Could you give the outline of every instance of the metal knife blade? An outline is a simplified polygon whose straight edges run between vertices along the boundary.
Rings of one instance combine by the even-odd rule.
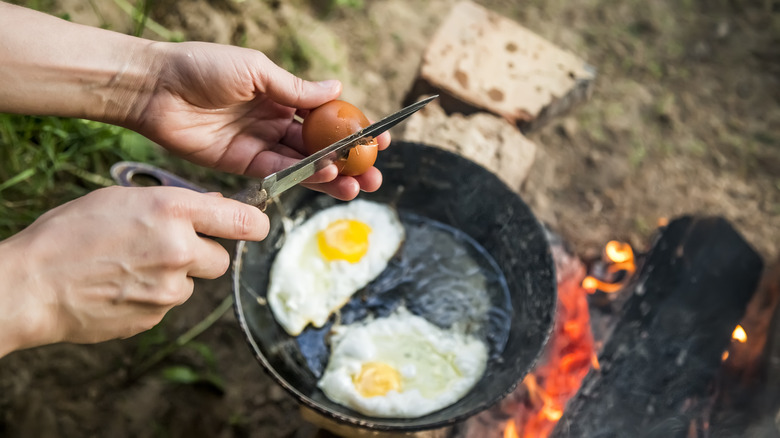
[[[357,145],[361,140],[378,135],[398,124],[439,96],[435,95],[408,106],[357,132],[303,159],[294,165],[268,176],[261,181],[250,186],[233,196],[233,199],[255,206],[264,210],[266,202],[308,178],[321,169],[348,155],[349,151]]]

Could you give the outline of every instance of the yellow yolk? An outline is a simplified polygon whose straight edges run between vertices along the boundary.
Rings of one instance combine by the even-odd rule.
[[[357,375],[353,376],[353,382],[357,390],[362,396],[367,397],[383,396],[392,390],[400,391],[401,383],[401,375],[396,369],[389,365],[379,362],[367,362],[362,365],[361,371]]]
[[[331,223],[323,230],[317,233],[317,238],[319,249],[324,258],[329,261],[340,260],[345,260],[351,263],[356,263],[367,253],[369,244],[368,239],[371,229],[367,224],[359,221],[344,219],[340,219]]]

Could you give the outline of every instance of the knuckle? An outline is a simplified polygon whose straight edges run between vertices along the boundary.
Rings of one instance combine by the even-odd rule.
[[[242,206],[242,208],[238,208],[234,211],[233,220],[234,226],[234,230],[237,236],[242,237],[246,236],[251,234],[254,228],[254,221],[249,209]]]
[[[291,90],[293,96],[295,96],[296,100],[300,101],[305,94],[306,85],[304,80],[296,76],[293,75],[291,85],[292,89]]]
[[[162,266],[167,268],[178,269],[185,267],[193,263],[195,256],[194,252],[189,244],[187,239],[182,238],[178,239],[174,238],[169,238],[164,245],[160,254]]]
[[[167,195],[167,193],[163,194],[158,191],[158,195],[153,198],[153,203],[152,205],[153,213],[159,216],[167,218],[179,218],[185,216],[186,209],[182,202],[175,198]]]

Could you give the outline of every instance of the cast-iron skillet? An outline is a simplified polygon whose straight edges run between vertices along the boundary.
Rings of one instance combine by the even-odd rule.
[[[464,231],[491,255],[505,275],[509,289],[513,314],[507,342],[503,351],[490,360],[483,378],[468,395],[449,407],[420,418],[394,419],[369,417],[330,401],[317,387],[317,379],[303,357],[298,343],[276,323],[269,307],[263,303],[270,267],[283,231],[278,205],[271,204],[266,212],[271,218],[271,231],[264,242],[240,242],[234,263],[234,287],[236,315],[256,358],[274,379],[302,403],[328,418],[367,429],[409,431],[442,427],[466,418],[490,406],[508,394],[532,367],[546,342],[552,327],[556,297],[556,285],[553,260],[543,228],[521,198],[490,172],[463,157],[437,148],[417,144],[394,142],[391,147],[380,153],[376,165],[383,173],[384,181],[380,190],[374,193],[362,193],[359,198],[392,204],[399,210],[427,217]],[[300,188],[284,195],[282,207],[291,217],[296,210],[329,203],[321,194]]]
[[[503,350],[492,355],[483,377],[467,395],[451,406],[419,418],[401,419],[368,417],[331,401],[317,388],[317,377],[307,363],[298,342],[277,324],[265,300],[269,271],[284,234],[280,209],[289,217],[302,210],[310,212],[338,202],[326,196],[297,186],[283,194],[280,205],[272,202],[266,212],[272,221],[268,237],[262,242],[238,242],[233,268],[235,313],[254,355],[270,376],[305,406],[331,420],[372,430],[393,431],[415,431],[443,427],[467,418],[487,408],[507,395],[526,374],[537,360],[551,332],[556,301],[556,283],[552,255],[542,227],[522,199],[489,171],[458,155],[436,148],[419,144],[396,142],[380,154],[375,165],[383,172],[384,182],[378,192],[361,194],[359,198],[392,204],[402,213],[407,212],[435,220],[465,232],[490,254],[506,278],[513,313],[509,319],[508,339]],[[186,182],[157,176],[166,185],[187,186]]]

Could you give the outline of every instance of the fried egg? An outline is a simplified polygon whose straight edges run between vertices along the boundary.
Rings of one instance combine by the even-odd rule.
[[[388,262],[398,250],[405,237],[404,229],[394,209],[386,205],[363,200],[353,200],[318,212],[299,226],[292,229],[288,234],[272,265],[267,296],[269,305],[276,319],[289,335],[297,336],[310,323],[317,328],[323,326],[331,314],[345,304],[355,292],[361,289],[378,276],[386,267]]]
[[[485,370],[488,354],[486,345],[476,338],[457,332],[444,330],[402,308],[389,317],[335,328],[331,348],[331,355],[327,367],[317,386],[333,401],[369,416],[389,418],[414,418],[440,410],[458,401],[480,380]]]

